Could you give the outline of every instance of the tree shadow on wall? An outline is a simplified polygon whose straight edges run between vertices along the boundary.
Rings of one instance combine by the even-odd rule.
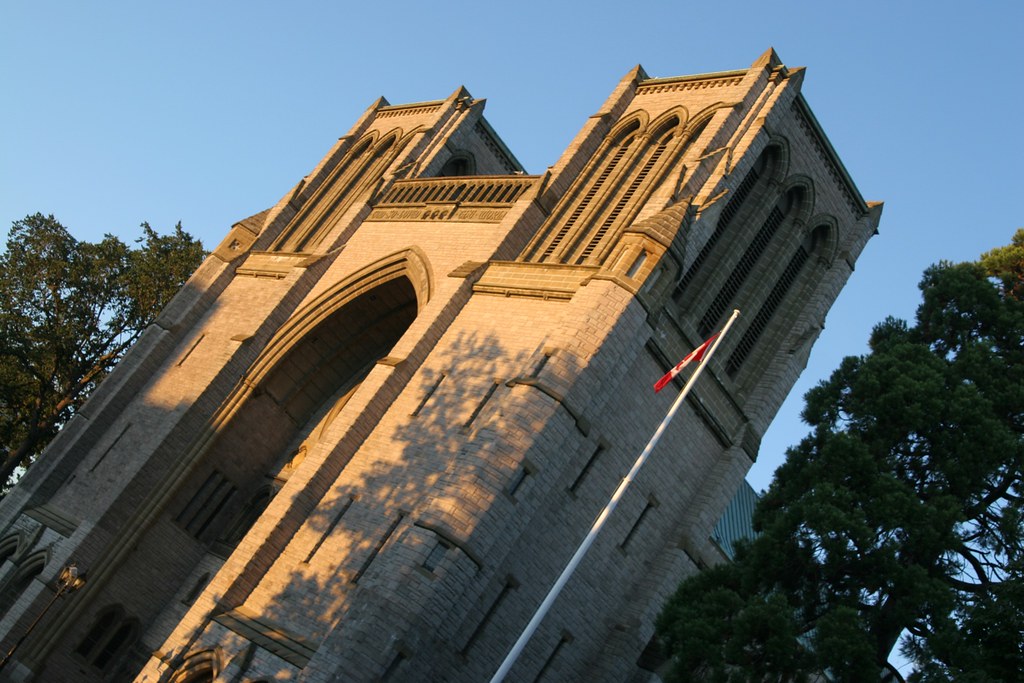
[[[548,361],[541,350],[511,353],[498,337],[463,332],[431,354],[429,360],[388,402],[389,409],[353,453],[345,453],[345,438],[353,433],[356,413],[387,395],[388,379],[371,388],[373,372],[361,388],[376,394],[354,397],[327,431],[343,437],[316,472],[296,470],[305,488],[294,499],[306,501],[305,523],[290,536],[286,548],[243,604],[260,619],[308,645],[349,680],[373,680],[386,674],[389,680],[421,680],[425,670],[451,676],[464,669],[488,606],[506,579],[496,573],[509,549],[500,539],[514,537],[530,524],[531,517],[563,502],[551,493],[564,493],[566,464],[586,457],[571,419],[552,397],[540,393],[528,383]],[[539,441],[565,443],[559,462],[531,462],[528,446]],[[333,468],[340,472],[317,487],[314,481]],[[532,475],[540,468],[551,474],[543,479]],[[540,561],[536,565],[550,574],[553,568]]]

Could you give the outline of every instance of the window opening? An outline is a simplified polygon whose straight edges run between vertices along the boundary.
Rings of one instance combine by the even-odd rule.
[[[136,630],[134,622],[127,622],[122,624],[112,636],[107,641],[93,659],[91,664],[100,669],[105,669],[112,659],[118,654],[122,652],[134,639]]]
[[[107,609],[100,615],[74,651],[92,666],[102,670],[106,669],[111,662],[134,642],[138,629],[138,621],[132,618],[126,619],[120,607],[113,607]]]
[[[383,159],[394,145],[396,138],[392,136],[378,145],[370,159],[356,169],[351,180],[347,182],[343,193],[351,197],[361,189],[365,177],[383,170]],[[312,249],[319,245],[328,232],[328,218],[332,215],[333,211],[321,216],[313,229],[308,232],[296,245],[294,250],[301,252],[308,248]]]
[[[308,564],[326,540],[333,532],[336,527],[354,502],[355,497],[351,495],[348,499],[335,515],[328,527],[323,533],[303,561],[303,563]]]
[[[23,568],[11,583],[4,587],[2,595],[0,598],[0,615],[7,612],[30,585],[35,578],[42,573],[45,563],[41,557],[37,556],[30,564]]]
[[[658,505],[653,499],[649,499],[644,508],[623,540],[620,544],[620,549],[625,550],[633,538],[650,511]]]
[[[533,680],[533,683],[539,683],[548,671],[564,647],[572,641],[572,636],[567,633],[563,633],[560,639],[553,649]]]
[[[447,553],[447,551],[453,547],[451,543],[439,538],[434,547],[422,563],[422,567],[428,571],[433,572],[436,568],[443,560]]]
[[[592,255],[598,245],[618,218],[635,193],[646,179],[650,171],[661,157],[667,147],[668,139],[665,140],[654,151],[610,212],[602,224],[595,233],[577,260],[576,264],[581,264]]]
[[[224,474],[215,469],[175,520],[198,540],[218,515],[237,490]]]
[[[647,259],[647,252],[643,250],[636,258],[627,272],[626,276],[631,279],[634,278]]]
[[[727,372],[731,377],[736,374],[755,346],[771,319],[800,273],[809,256],[807,249],[802,244],[790,260],[783,272],[730,356],[726,365]]]
[[[595,449],[568,489],[570,492],[575,493],[589,473],[597,460],[605,449],[604,445],[599,444]]]
[[[411,414],[413,417],[418,416],[426,404],[430,399],[446,377],[445,373],[440,373],[437,379],[424,395],[420,402]]]
[[[16,552],[20,543],[19,535],[13,534],[4,539],[0,544],[0,566],[5,561],[13,556]]]
[[[756,235],[702,317],[699,324],[700,333],[706,336],[714,330],[719,319],[735,296],[768,246],[786,216],[777,204],[772,209]]]
[[[466,422],[464,423],[463,428],[469,428],[482,411],[485,406],[497,389],[500,383],[494,382],[489,388],[480,402],[476,407]]]
[[[625,154],[635,140],[635,135],[629,134],[621,143],[586,193],[580,200],[576,207],[566,220],[545,249],[539,260],[542,262],[551,257],[566,236],[617,167]],[[640,124],[635,124],[636,128]]]
[[[93,626],[87,633],[78,646],[74,651],[88,660],[90,655],[97,646],[102,638],[108,631],[112,629],[118,617],[117,610],[109,609],[100,615]]]
[[[357,572],[350,581],[353,584],[358,582],[383,548],[390,539],[399,525],[406,515],[406,513],[400,513],[394,521],[390,525],[388,529],[378,542]]]
[[[238,544],[259,518],[268,506],[273,497],[274,492],[271,487],[267,486],[257,492],[238,515],[227,531],[222,535],[223,543],[233,547]]]
[[[509,594],[519,584],[512,577],[508,577],[498,595],[480,621],[461,650],[463,656],[467,655],[475,642],[483,632],[488,624]]]
[[[371,147],[373,140],[369,137],[365,137],[348,153],[331,174],[330,178],[324,182],[325,191],[311,199],[292,220],[279,238],[275,242],[273,250],[297,251],[297,243],[305,240],[309,231],[302,235],[298,232],[304,223],[310,222],[318,227],[325,215],[338,207],[350,184],[342,182],[342,178],[347,174],[356,161],[362,157]]]
[[[716,245],[718,240],[726,231],[744,203],[760,177],[760,173],[757,163],[742,181],[726,205],[721,214],[714,230],[681,280],[677,290],[680,292],[686,288]]]
[[[474,166],[471,159],[464,154],[460,154],[449,159],[445,164],[439,174],[440,177],[465,176],[472,175]]]

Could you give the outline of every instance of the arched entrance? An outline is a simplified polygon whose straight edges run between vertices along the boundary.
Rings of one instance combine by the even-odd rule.
[[[311,309],[304,314],[313,323],[304,325],[299,334],[280,334],[286,349],[268,347],[266,354],[277,356],[273,365],[256,365],[255,389],[212,442],[200,464],[169,510],[175,523],[200,541],[226,553],[243,537],[306,451],[338,415],[380,358],[386,356],[413,322],[418,310],[417,290],[408,276],[398,275],[362,288],[339,304],[334,300],[334,310],[324,317]]]

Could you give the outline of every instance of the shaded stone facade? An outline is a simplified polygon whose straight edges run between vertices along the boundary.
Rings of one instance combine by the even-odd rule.
[[[720,558],[709,533],[757,455],[760,438],[803,367],[828,311],[877,225],[882,206],[863,201],[800,94],[804,70],[786,68],[771,50],[744,70],[675,78],[650,78],[638,67],[626,75],[561,156],[542,176],[527,175],[483,118],[483,103],[461,88],[445,100],[398,106],[379,100],[277,206],[239,222],[0,508],[1,647],[9,649],[53,595],[53,578],[72,560],[87,573],[87,583],[40,620],[0,673],[11,681],[481,681],[490,677],[673,400],[670,392],[652,393],[653,380],[721,325],[734,307],[743,313],[681,413],[513,669],[512,681],[645,681],[638,659],[653,634],[653,617],[682,576]]]

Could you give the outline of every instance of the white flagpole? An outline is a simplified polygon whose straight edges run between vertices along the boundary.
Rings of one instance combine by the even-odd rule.
[[[737,308],[732,314],[672,405],[665,417],[633,465],[593,524],[587,536],[580,545],[511,649],[500,667],[491,679],[491,683],[501,683],[548,612],[557,597],[594,541],[626,490],[657,444],[659,440],[723,338],[740,313]]]

